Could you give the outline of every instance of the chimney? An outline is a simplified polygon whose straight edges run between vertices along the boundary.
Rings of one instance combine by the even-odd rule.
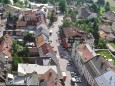
[[[102,70],[104,63],[105,65],[105,61],[101,61],[101,67],[100,67]]]

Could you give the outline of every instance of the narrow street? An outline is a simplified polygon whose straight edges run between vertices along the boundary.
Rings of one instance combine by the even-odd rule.
[[[71,77],[70,72],[76,71],[76,69],[74,65],[70,66],[67,66],[67,63],[69,63],[67,59],[67,58],[71,58],[70,57],[67,53],[68,52],[64,51],[58,40],[58,34],[57,33],[59,30],[58,26],[61,25],[62,25],[63,15],[59,15],[58,18],[57,22],[54,23],[54,27],[52,29],[52,27],[48,30],[52,30],[53,31],[51,36],[50,37],[51,42],[52,41],[51,45],[54,46],[54,50],[58,52],[57,53],[56,55],[59,61],[60,66],[62,69],[62,70],[66,72],[67,76],[65,83],[65,86],[72,86],[71,83]],[[83,83],[78,83],[74,86],[86,86],[88,85],[83,85]],[[61,51],[64,55],[64,56],[62,59],[59,54]]]

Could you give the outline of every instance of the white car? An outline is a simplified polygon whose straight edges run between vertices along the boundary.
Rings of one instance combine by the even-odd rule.
[[[49,32],[50,36],[51,35],[53,31],[51,29]]]

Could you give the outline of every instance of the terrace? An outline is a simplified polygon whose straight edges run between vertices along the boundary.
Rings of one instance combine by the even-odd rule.
[[[109,50],[100,50],[96,51],[96,53],[102,55],[110,64],[115,65],[115,59],[112,54],[111,54]]]

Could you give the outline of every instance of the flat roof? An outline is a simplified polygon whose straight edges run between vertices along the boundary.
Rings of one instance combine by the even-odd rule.
[[[29,73],[36,72],[39,74],[43,74],[49,70],[49,69],[53,69],[57,74],[57,67],[55,66],[50,65],[48,66],[43,66],[35,64],[18,64],[18,73],[20,73],[24,74],[24,75]]]

